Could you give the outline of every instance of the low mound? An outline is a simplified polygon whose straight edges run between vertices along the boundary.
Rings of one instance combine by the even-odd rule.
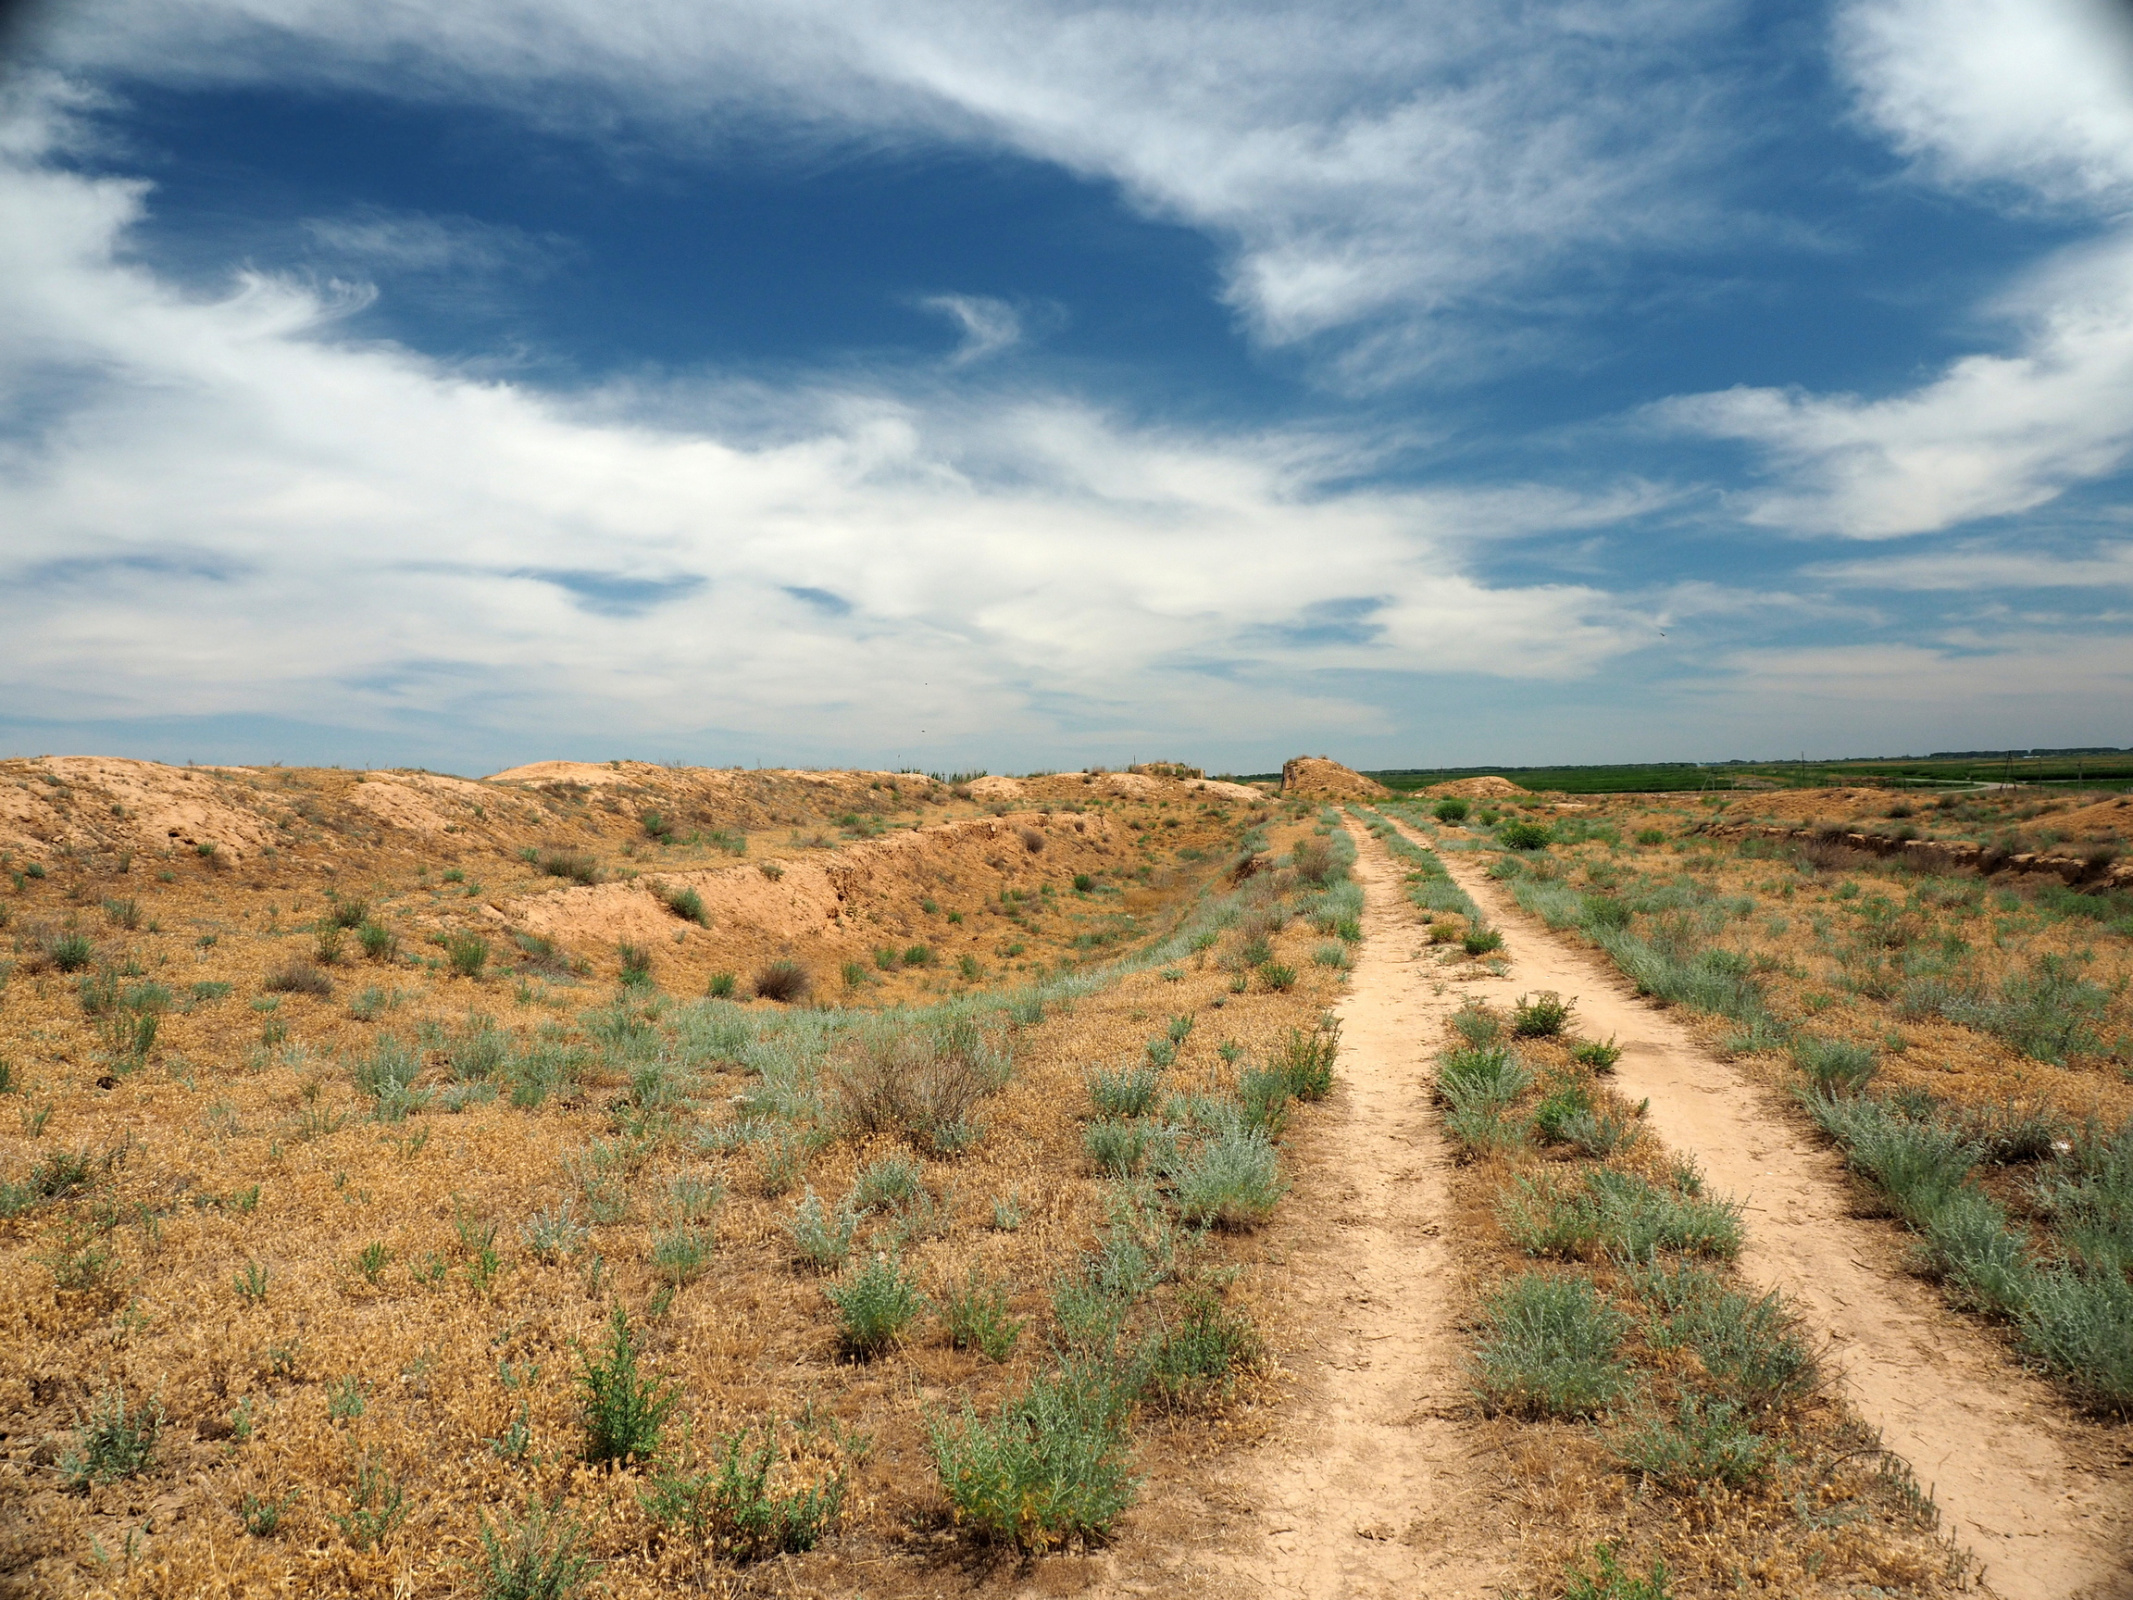
[[[1434,798],[1457,798],[1482,799],[1520,796],[1529,792],[1518,785],[1498,775],[1487,775],[1463,779],[1432,786],[1420,791],[1422,795]]]
[[[1389,797],[1390,793],[1384,786],[1329,758],[1300,756],[1289,760],[1283,765],[1282,794],[1335,798],[1375,799]]]

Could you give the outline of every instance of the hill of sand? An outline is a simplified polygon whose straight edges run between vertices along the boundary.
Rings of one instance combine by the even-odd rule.
[[[1499,775],[1486,775],[1457,780],[1429,787],[1419,791],[1420,795],[1433,798],[1454,798],[1485,799],[1523,796],[1530,792]]]
[[[1329,758],[1299,756],[1284,762],[1281,792],[1285,795],[1339,799],[1372,799],[1389,797],[1390,791],[1380,784]]]

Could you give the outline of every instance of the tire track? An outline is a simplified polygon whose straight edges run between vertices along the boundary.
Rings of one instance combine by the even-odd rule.
[[[1885,1226],[1855,1218],[1840,1159],[1811,1136],[1768,1089],[1752,1083],[1704,1048],[1683,1024],[1638,996],[1605,957],[1550,932],[1470,860],[1441,852],[1446,869],[1492,920],[1511,931],[1507,993],[1549,989],[1576,996],[1583,1032],[1615,1036],[1624,1051],[1616,1069],[1617,1086],[1633,1100],[1648,1097],[1651,1129],[1678,1152],[1695,1154],[1715,1188],[1745,1203],[1748,1241],[1738,1265],[1751,1282],[1780,1290],[1830,1345],[1827,1360],[1849,1403],[1934,1493],[1948,1531],[1982,1561],[1986,1587],[2006,1600],[2126,1600],[2133,1595],[2133,1484],[2125,1432],[2085,1422],[2047,1385],[2024,1372],[1989,1333],[1946,1308],[1935,1290],[1905,1274]],[[1409,839],[1428,848],[1430,841],[1388,816]]]

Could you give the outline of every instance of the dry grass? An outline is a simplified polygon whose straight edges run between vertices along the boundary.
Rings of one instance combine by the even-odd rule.
[[[122,890],[139,901],[140,927],[105,922],[84,971],[12,970],[0,1037],[10,1087],[0,1105],[0,1409],[0,1585],[24,1594],[461,1594],[473,1563],[579,1529],[609,1594],[649,1595],[738,1572],[703,1542],[645,1510],[648,1473],[587,1462],[584,1371],[627,1306],[643,1372],[683,1397],[666,1436],[709,1471],[718,1439],[777,1425],[768,1490],[792,1498],[840,1484],[834,1534],[779,1569],[798,1588],[957,1593],[981,1581],[993,1557],[955,1540],[928,1463],[927,1416],[967,1397],[984,1416],[1039,1373],[1060,1330],[1051,1289],[1105,1233],[1108,1187],[1081,1152],[1089,1064],[1136,1061],[1166,1017],[1198,1019],[1165,1076],[1179,1092],[1227,1091],[1249,1060],[1275,1060],[1341,981],[1304,963],[1306,926],[1274,938],[1303,976],[1293,992],[1239,994],[1205,952],[1087,986],[1067,980],[1163,933],[1202,887],[1174,852],[1233,850],[1239,822],[1181,788],[1097,808],[1069,792],[1025,825],[1050,842],[1038,853],[924,782],[837,775],[836,799],[918,803],[940,852],[887,840],[836,852],[866,864],[839,923],[678,925],[652,892],[741,832],[759,859],[814,819],[806,775],[776,775],[723,812],[656,768],[614,785],[440,788],[443,823],[402,827],[358,799],[352,774],[264,772],[189,776],[272,845],[121,859],[87,834],[9,897],[14,934],[43,938]],[[893,1252],[937,1305],[972,1281],[1007,1286],[999,1317],[1028,1324],[1003,1362],[929,1315],[876,1361],[849,1362],[818,1277],[794,1267],[787,1222],[803,1189],[843,1196],[867,1164],[900,1149],[918,1165],[919,1190],[857,1222],[855,1256]],[[692,1001],[708,974],[923,940],[948,955],[977,950],[1014,990],[997,997],[956,979],[949,963],[879,975],[861,999],[945,1006],[917,1054],[871,1048],[863,1012]],[[347,974],[338,994],[264,993],[261,980],[313,940],[317,918],[357,897],[399,945]],[[658,982],[616,988],[616,943],[598,923],[499,937],[526,906],[632,892],[659,918]],[[111,1392],[163,1417],[140,1473],[72,1489],[61,1466]],[[537,859],[558,838],[609,862],[629,843],[659,854],[659,878],[559,888]],[[1138,1438],[1137,1470],[1160,1479],[1209,1447],[1205,1412],[1183,1411]],[[1253,1261],[1251,1234],[1194,1243],[1195,1275]],[[147,1052],[115,1052],[109,1020],[148,1016],[161,1024]],[[485,976],[454,975],[443,939],[488,937]],[[770,906],[811,868],[791,858],[783,882],[741,869]],[[671,845],[646,841],[639,818],[657,802]],[[84,979],[108,985],[112,1009],[85,1014]],[[109,810],[81,795],[83,825]]]

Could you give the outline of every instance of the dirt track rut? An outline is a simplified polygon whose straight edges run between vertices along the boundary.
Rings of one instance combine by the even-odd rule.
[[[1930,1287],[1905,1274],[1886,1225],[1856,1218],[1841,1165],[1781,1102],[1705,1049],[1682,1023],[1636,995],[1605,958],[1547,930],[1471,860],[1449,852],[1441,857],[1454,878],[1510,936],[1503,997],[1546,988],[1576,997],[1581,1031],[1622,1044],[1617,1083],[1630,1099],[1650,1098],[1649,1125],[1676,1152],[1695,1154],[1714,1188],[1744,1201],[1749,1242],[1739,1264],[1751,1281],[1779,1289],[1830,1342],[1830,1360],[1853,1407],[1934,1493],[1949,1531],[1980,1558],[1989,1590],[2009,1600],[2122,1600],[2133,1595],[2133,1497],[2123,1435],[2079,1421],[2050,1387],[2024,1373],[1991,1334],[1949,1310]]]
[[[1464,1344],[1456,1330],[1454,1265],[1447,1238],[1451,1158],[1430,1110],[1430,1061],[1451,996],[1438,996],[1413,954],[1413,931],[1399,877],[1383,847],[1357,830],[1365,937],[1338,1013],[1344,1026],[1339,1089],[1312,1131],[1315,1158],[1297,1163],[1298,1189],[1284,1205],[1314,1219],[1298,1236],[1287,1266],[1295,1324],[1309,1331],[1313,1361],[1300,1375],[1286,1427],[1238,1461],[1228,1495],[1240,1511],[1223,1562],[1235,1587],[1247,1593],[1318,1600],[1444,1599],[1492,1593],[1509,1568],[1490,1502],[1495,1476],[1477,1456],[1477,1431],[1457,1415],[1465,1395]]]

